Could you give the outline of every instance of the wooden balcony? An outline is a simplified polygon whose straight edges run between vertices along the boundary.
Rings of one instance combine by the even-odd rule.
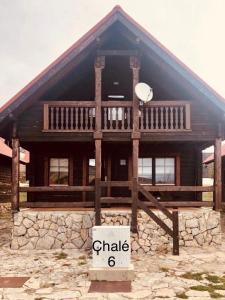
[[[101,101],[101,109],[100,120],[96,120],[96,103],[93,101],[52,101],[44,103],[43,132],[91,132],[95,131],[97,121],[100,125],[103,132],[128,132],[133,130],[134,109],[133,108],[133,101]],[[145,132],[171,132],[191,130],[190,103],[183,101],[154,101],[139,107],[139,130]]]

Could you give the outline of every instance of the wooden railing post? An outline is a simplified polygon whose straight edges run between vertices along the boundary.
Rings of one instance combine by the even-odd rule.
[[[185,112],[186,116],[185,121],[185,128],[186,130],[190,130],[191,128],[191,118],[190,105],[188,102],[185,106]]]
[[[216,211],[220,210],[221,209],[222,195],[222,171],[221,169],[222,165],[221,150],[222,140],[219,136],[218,138],[216,138],[214,146],[214,207]]]
[[[173,214],[173,255],[179,255],[179,225],[178,214],[178,210],[174,210],[172,214]]]
[[[17,130],[16,123],[13,124],[12,144],[12,189],[11,202],[11,206],[12,212],[16,212],[19,211],[19,169],[20,155],[20,151],[19,140],[17,136]]]
[[[49,128],[49,105],[46,103],[44,103],[43,112],[43,128],[44,130],[48,130]]]

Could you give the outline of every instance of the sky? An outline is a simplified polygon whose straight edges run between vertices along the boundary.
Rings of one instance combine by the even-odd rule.
[[[130,15],[195,72],[225,98],[225,40],[224,36],[225,22],[224,14],[225,10],[225,0],[116,0],[18,0],[0,0],[0,106],[1,106],[63,52],[102,18],[116,5],[120,5]]]

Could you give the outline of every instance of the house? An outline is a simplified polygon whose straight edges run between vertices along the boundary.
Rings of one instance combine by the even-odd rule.
[[[101,224],[101,208],[110,206],[117,207],[126,206],[132,208],[132,230],[137,232],[137,208],[150,212],[149,207],[156,207],[170,216],[168,208],[195,207],[211,207],[218,212],[221,208],[222,196],[221,173],[221,142],[224,137],[224,122],[225,100],[212,89],[120,8],[116,6],[112,11],[0,109],[0,134],[8,141],[12,141],[13,156],[12,165],[13,174],[12,181],[12,208],[15,213],[20,207],[39,208],[95,208],[95,224]],[[202,150],[213,144],[215,145],[215,163],[214,186],[202,186]],[[18,187],[19,178],[18,169],[20,145],[30,151],[30,162],[27,169],[27,177],[30,187]],[[137,98],[134,88],[138,82],[145,82],[153,88],[153,100],[143,105]],[[201,194],[208,191],[214,193],[214,201],[201,201]],[[19,192],[28,192],[28,200],[24,203],[19,203]]]
[[[12,149],[6,144],[4,139],[0,137],[0,202],[6,202],[10,201],[11,197],[11,175],[12,169],[11,171],[12,163]],[[20,182],[23,176],[23,180],[25,180],[25,172],[26,170],[25,165],[30,162],[29,161],[29,152],[24,149],[20,148]]]

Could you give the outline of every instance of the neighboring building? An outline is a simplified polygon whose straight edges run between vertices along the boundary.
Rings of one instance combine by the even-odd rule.
[[[207,172],[208,176],[212,178],[214,173],[214,153],[212,153],[204,160],[203,161],[203,168],[207,170]],[[224,186],[225,180],[225,145],[224,143],[221,147],[221,151],[222,165],[222,188],[223,202],[225,199],[225,184]],[[212,177],[211,175],[212,173]]]
[[[214,175],[214,169],[213,164],[205,164],[205,161],[209,160],[207,159],[209,158],[214,154],[212,153],[204,153],[204,151],[202,156],[203,166],[203,179],[206,178],[204,179],[208,178],[213,179]]]
[[[220,170],[220,155],[221,139],[224,139],[224,124],[225,100],[182,63],[150,34],[139,25],[120,8],[117,7],[0,109],[0,117],[1,135],[8,141],[12,139],[13,150],[15,154],[13,161],[13,191],[12,202],[14,211],[19,209],[19,191],[28,192],[28,201],[22,206],[33,207],[95,207],[97,225],[99,220],[101,206],[110,205],[132,205],[134,221],[136,214],[136,203],[138,203],[138,191],[142,194],[141,199],[152,199],[154,205],[160,201],[164,206],[175,207],[189,206],[193,207],[206,206],[214,206],[217,210],[221,208],[221,180],[219,171],[215,173],[215,187],[202,187],[202,150],[215,143],[215,151],[217,158],[217,169]],[[27,176],[31,186],[18,188],[18,175],[17,168],[19,157],[18,144],[30,151],[30,161]],[[145,82],[153,88],[154,96],[152,102],[140,106],[134,92],[134,87],[139,82]],[[202,202],[198,195],[205,191],[214,191],[214,202]]]
[[[4,139],[0,137],[0,202],[3,202],[10,201],[12,176],[11,172],[12,160],[12,149],[6,144]],[[25,180],[26,166],[25,164],[29,163],[29,152],[21,148],[20,151],[21,155],[20,156],[20,172],[21,178],[20,182],[22,182]]]

